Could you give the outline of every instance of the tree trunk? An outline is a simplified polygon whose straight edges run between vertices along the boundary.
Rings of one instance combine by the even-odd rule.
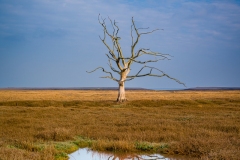
[[[123,102],[127,100],[125,96],[125,90],[124,81],[120,81],[119,84],[119,88],[117,102]]]

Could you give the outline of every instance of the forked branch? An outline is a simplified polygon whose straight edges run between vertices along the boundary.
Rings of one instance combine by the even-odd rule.
[[[121,70],[124,68],[120,65],[120,61],[118,60],[121,60],[123,66],[125,66],[126,63],[123,55],[121,47],[119,41],[122,38],[118,37],[119,30],[119,26],[118,28],[117,23],[115,20],[113,22],[109,17],[109,20],[113,29],[113,33],[111,34],[108,32],[107,27],[105,21],[102,17],[100,21],[100,15],[99,13],[98,19],[100,24],[102,25],[104,33],[104,37],[102,39],[100,36],[100,38],[106,47],[108,48],[109,52],[109,53],[116,63],[119,69]],[[108,35],[108,36],[112,42],[112,50],[111,48],[106,42],[106,35]],[[114,53],[115,49],[117,52],[117,54]]]
[[[143,66],[137,73],[136,75],[131,76],[127,76],[126,82],[127,81],[129,81],[134,79],[134,78],[147,76],[162,77],[166,77],[175,81],[180,84],[184,85],[186,88],[186,85],[182,82],[177,79],[170,76],[161,70],[158,69],[158,68],[147,66]],[[141,74],[141,73],[144,68],[149,68],[150,70],[149,72],[145,74]],[[160,72],[160,74],[152,74],[153,69],[154,70],[156,70]]]
[[[140,34],[139,30],[146,29],[150,29],[148,28],[137,28],[135,24],[135,22],[132,16],[131,34],[132,41],[131,50],[131,57],[128,62],[128,66],[130,69],[130,65],[134,62],[137,62],[137,60],[135,60],[135,59],[144,54],[159,56],[164,56],[163,54],[157,53],[150,51],[151,52],[147,51],[150,49],[141,49],[136,53],[134,52],[135,48],[138,43],[141,36],[141,35],[146,34],[150,34],[160,29],[155,29],[151,31],[145,32],[141,32]],[[134,42],[133,30],[135,31],[136,37],[135,41]],[[168,57],[164,58],[164,59],[168,59],[166,58]],[[153,61],[156,62],[158,61]],[[143,64],[145,63],[140,63]]]
[[[102,69],[102,71],[109,74],[110,76],[99,77],[102,78],[108,78],[118,82],[118,80],[117,79],[113,77],[112,73],[107,71],[102,67],[99,67],[91,71],[87,71],[85,72],[90,73],[94,72],[99,69]]]
[[[133,58],[125,58],[123,59],[129,60],[133,62],[135,62],[141,64],[145,64],[151,62],[159,62],[157,61],[168,59],[169,60],[171,60],[166,57],[164,57],[162,58],[157,59],[153,60],[141,61],[139,61]]]
[[[167,59],[171,59],[168,57],[173,57],[169,54],[163,54],[158,52],[154,52],[149,49],[145,49],[141,48],[143,49],[139,49],[137,53],[135,54],[134,58],[141,57],[139,56],[145,55],[156,56],[161,57],[165,57]]]

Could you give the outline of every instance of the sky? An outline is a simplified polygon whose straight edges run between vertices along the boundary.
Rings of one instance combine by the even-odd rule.
[[[119,85],[113,80],[98,77],[107,75],[99,70],[90,74],[86,72],[101,66],[110,71],[108,64],[108,59],[105,54],[109,52],[100,39],[103,35],[103,29],[98,21],[98,15],[106,19],[107,26],[111,31],[111,25],[109,24],[108,17],[118,22],[120,42],[125,58],[130,54],[131,38],[131,18],[133,17],[138,28],[150,28],[142,31],[150,31],[154,29],[163,29],[147,35],[142,36],[136,48],[148,48],[153,51],[172,55],[171,60],[166,60],[155,63],[147,64],[165,72],[172,77],[176,78],[186,84],[187,88],[198,87],[240,87],[240,1],[236,0],[167,0],[113,0],[30,0],[0,0],[0,88],[15,87],[116,87]],[[125,87],[161,88],[183,88],[185,87],[168,78],[142,77],[126,82]],[[130,75],[135,73],[140,69],[138,65],[133,64]],[[153,57],[146,57],[147,60]]]

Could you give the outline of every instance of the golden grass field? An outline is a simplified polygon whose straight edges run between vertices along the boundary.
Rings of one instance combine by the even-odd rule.
[[[190,159],[240,159],[240,91],[146,91],[135,91],[127,90],[126,95],[129,101],[122,103],[115,102],[117,95],[117,91],[51,90],[0,90],[0,160],[44,159],[48,160],[55,159],[68,159],[67,154],[76,150],[80,147],[88,147],[100,151],[108,151],[125,153],[138,152],[151,152],[173,155],[184,155]]]

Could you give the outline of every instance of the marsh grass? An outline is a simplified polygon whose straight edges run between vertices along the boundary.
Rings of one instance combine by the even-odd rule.
[[[113,102],[118,93],[111,91],[52,91],[0,90],[0,159],[51,159],[68,159],[67,154],[76,150],[80,147],[88,147],[99,151],[124,152],[149,152],[162,153],[174,155],[186,155],[189,157],[199,159],[238,159],[240,155],[240,91],[201,91],[197,92],[193,91],[162,92],[148,91],[127,91],[127,96],[130,100],[125,103],[119,103]]]

